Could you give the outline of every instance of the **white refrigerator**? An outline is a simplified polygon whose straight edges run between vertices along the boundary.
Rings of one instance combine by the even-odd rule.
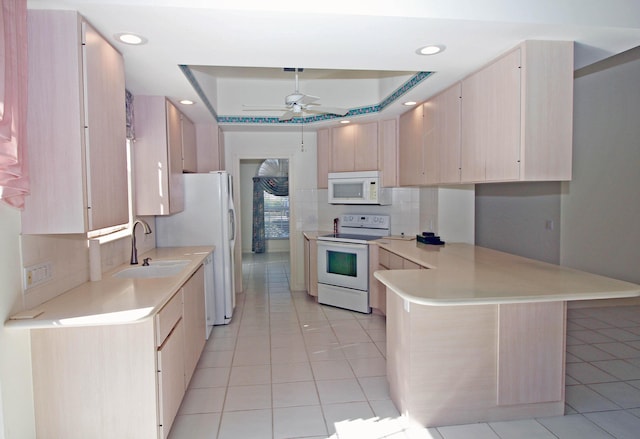
[[[212,245],[216,247],[213,253],[213,288],[207,284],[207,275],[212,273],[205,273],[205,284],[207,323],[207,339],[214,325],[228,324],[231,320],[235,305],[234,261],[235,231],[235,211],[233,201],[232,176],[225,171],[206,173],[184,174],[185,203],[183,211],[172,215],[156,217],[156,246],[161,247]]]

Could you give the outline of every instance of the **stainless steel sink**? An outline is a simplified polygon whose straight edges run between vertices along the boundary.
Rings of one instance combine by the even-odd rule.
[[[178,274],[191,262],[188,260],[160,260],[156,261],[151,261],[147,267],[142,265],[126,268],[115,273],[112,277],[121,278],[155,278],[170,277]]]

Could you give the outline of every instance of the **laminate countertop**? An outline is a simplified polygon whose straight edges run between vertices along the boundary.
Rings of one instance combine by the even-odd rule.
[[[410,241],[382,239],[373,242],[380,247],[418,264],[428,269],[380,270],[374,273],[375,278],[408,302],[432,306],[471,305],[624,298],[640,296],[640,285],[635,284],[477,246],[459,243],[446,244],[442,246],[427,245]]]
[[[7,328],[29,329],[120,324],[133,323],[155,315],[197,270],[209,254],[215,249],[212,245],[192,247],[156,248],[139,256],[139,262],[146,258],[151,258],[151,265],[166,260],[185,260],[189,261],[179,273],[173,276],[154,278],[117,278],[114,274],[132,265],[124,264],[102,275],[102,280],[86,282],[36,307],[13,315],[4,323]]]

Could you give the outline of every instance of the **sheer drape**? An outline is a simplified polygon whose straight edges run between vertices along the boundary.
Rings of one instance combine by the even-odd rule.
[[[264,209],[264,192],[278,196],[288,196],[289,190],[288,177],[253,177],[253,230],[252,251],[256,253],[261,253],[265,252],[265,232]]]
[[[24,197],[29,191],[29,182],[26,164],[26,134],[27,78],[28,69],[27,54],[26,0],[2,0],[0,11],[0,39],[0,84],[0,199],[7,204],[19,208],[24,207]]]

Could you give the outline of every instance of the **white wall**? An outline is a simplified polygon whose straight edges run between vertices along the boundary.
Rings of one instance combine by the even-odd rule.
[[[35,425],[32,392],[30,343],[30,336],[28,331],[20,330],[7,330],[2,326],[0,332],[0,406],[4,410],[0,421],[0,428],[6,439],[24,439],[35,438]],[[0,322],[4,322],[13,313],[22,310],[20,241],[19,237],[20,229],[20,212],[0,203],[0,272]]]
[[[476,186],[476,244],[482,246],[556,264],[560,263],[560,237],[561,233],[560,210],[560,202],[561,182],[544,182],[522,183],[483,184]]]
[[[573,180],[563,185],[562,207],[561,264],[640,284],[640,122],[640,59],[631,62],[576,78],[574,92],[575,99],[574,118]]]
[[[229,131],[225,132],[226,169],[230,171],[237,180],[240,173],[240,161],[246,159],[283,158],[289,159],[290,211],[291,234],[290,241],[291,287],[294,290],[304,290],[303,241],[302,232],[306,230],[316,230],[309,225],[317,224],[317,204],[313,203],[314,195],[317,191],[317,161],[316,138],[315,132],[304,130],[304,151],[301,150],[301,134],[298,130],[289,132],[272,131],[268,132],[243,132]],[[240,261],[243,243],[252,238],[240,235],[240,243],[236,247],[236,261]],[[236,204],[240,206],[243,201],[238,185],[236,185],[234,194]],[[236,283],[241,286],[241,265],[236,263]],[[246,212],[238,212],[240,223],[244,220]]]

